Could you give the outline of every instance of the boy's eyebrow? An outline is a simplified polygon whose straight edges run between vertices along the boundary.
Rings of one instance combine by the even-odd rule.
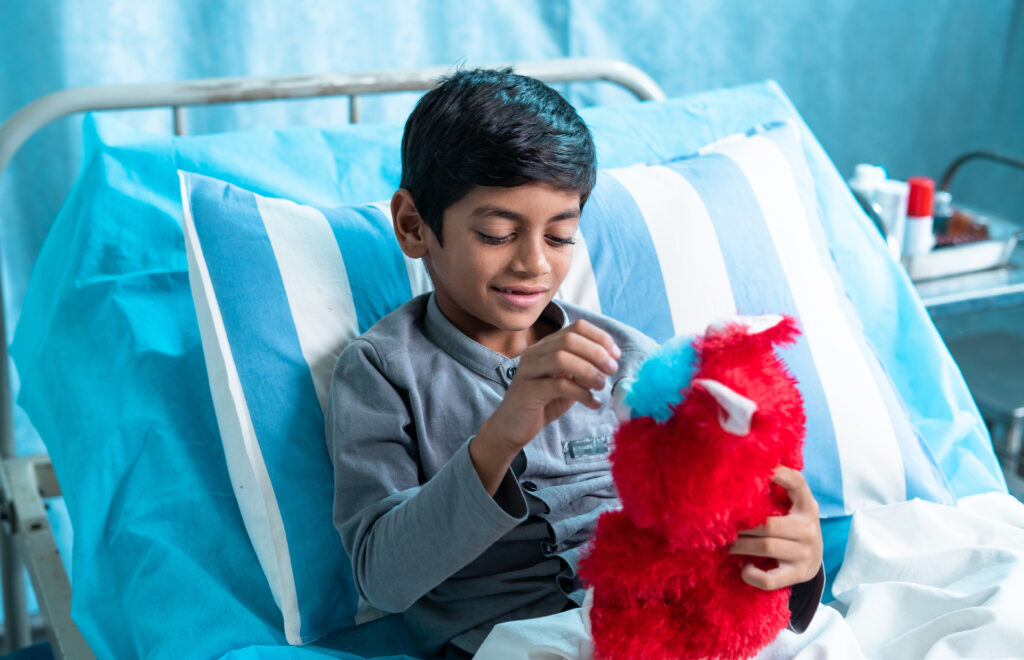
[[[494,216],[520,222],[525,221],[526,217],[521,214],[509,209],[493,205],[483,205],[473,210],[471,215],[475,217],[487,217]],[[577,206],[566,210],[550,218],[548,222],[580,218],[581,213],[581,209]]]

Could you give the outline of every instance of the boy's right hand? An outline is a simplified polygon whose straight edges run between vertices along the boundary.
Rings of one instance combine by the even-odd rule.
[[[547,424],[561,416],[577,401],[595,410],[601,406],[591,391],[604,389],[606,378],[618,372],[617,360],[622,353],[610,335],[589,322],[578,320],[567,327],[557,331],[526,348],[521,355],[518,368],[501,404],[482,426],[469,445],[470,456],[485,488],[494,495],[513,459]]]

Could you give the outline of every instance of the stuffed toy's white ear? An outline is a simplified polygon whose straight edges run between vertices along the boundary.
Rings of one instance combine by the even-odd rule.
[[[734,435],[747,435],[750,431],[752,417],[757,410],[757,403],[739,394],[727,386],[717,381],[708,379],[694,379],[693,385],[700,386],[714,398],[720,407],[719,414],[719,423],[725,431]]]
[[[708,326],[707,333],[715,333],[724,330],[728,324],[733,324],[740,325],[746,328],[748,335],[757,334],[764,332],[776,326],[784,320],[783,316],[775,314],[764,314],[766,315],[750,316],[738,315],[724,318],[714,322]]]

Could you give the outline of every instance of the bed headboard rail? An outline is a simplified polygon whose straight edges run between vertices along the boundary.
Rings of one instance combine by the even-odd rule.
[[[27,139],[46,124],[65,116],[85,111],[165,108],[173,109],[175,135],[186,133],[185,107],[257,101],[343,96],[350,98],[349,122],[356,123],[360,118],[358,98],[362,95],[409,91],[424,91],[434,86],[440,77],[452,71],[452,67],[430,67],[414,69],[334,74],[252,78],[217,78],[165,83],[82,87],[59,91],[40,98],[19,110],[0,127],[0,177],[12,156]],[[512,66],[517,72],[549,83],[603,81],[619,85],[643,100],[664,100],[665,94],[649,76],[634,66],[617,60],[594,58],[565,58],[545,61],[500,64],[495,66]]]

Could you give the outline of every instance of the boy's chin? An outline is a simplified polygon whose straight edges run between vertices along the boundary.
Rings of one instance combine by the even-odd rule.
[[[540,316],[543,306],[535,312],[525,313],[521,312],[515,315],[507,314],[503,314],[491,324],[497,329],[508,332],[518,332],[527,331],[535,325]]]
[[[495,329],[505,332],[523,332],[532,329],[540,318],[547,305],[546,301],[527,309],[509,309],[503,306],[490,315],[486,321]]]

